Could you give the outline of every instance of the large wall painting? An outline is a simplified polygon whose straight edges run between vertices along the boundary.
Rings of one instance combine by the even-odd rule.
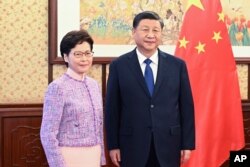
[[[186,7],[187,0],[105,0],[91,0],[93,1],[80,0],[80,24],[81,28],[86,29],[94,36],[96,43],[101,44],[133,44],[133,41],[131,37],[132,21],[134,16],[141,11],[150,10],[157,11],[159,15],[163,18],[165,25],[163,32],[163,44],[171,45],[175,45],[180,31],[183,17]],[[225,20],[229,33],[232,45],[235,46],[250,46],[250,12],[246,12],[250,9],[250,3],[245,0],[221,0],[221,1],[225,15]]]
[[[150,10],[156,11],[163,19],[165,26],[163,30],[163,37],[161,49],[169,53],[174,53],[175,48],[178,38],[185,12],[188,0],[90,0],[49,0],[50,8],[50,40],[53,46],[57,45],[57,53],[50,51],[54,55],[59,55],[58,46],[63,35],[69,31],[75,29],[85,29],[93,36],[95,43],[94,50],[96,58],[103,58],[99,60],[109,60],[131,50],[135,47],[131,34],[132,25],[132,21],[135,15],[141,11]],[[225,16],[225,20],[233,49],[235,58],[250,58],[250,12],[248,12],[250,5],[249,0],[221,0],[222,5]],[[57,63],[57,60],[63,60],[56,56],[50,61]]]

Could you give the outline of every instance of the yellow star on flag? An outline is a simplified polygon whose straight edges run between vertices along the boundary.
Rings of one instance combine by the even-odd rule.
[[[225,16],[223,12],[219,12],[221,13],[218,13],[219,19],[218,17],[218,21],[220,21],[224,22],[224,18]]]
[[[195,47],[197,50],[199,55],[201,52],[205,52],[205,48],[204,50],[205,44],[202,44],[200,41],[199,44]]]
[[[186,48],[187,43],[188,43],[190,42],[185,39],[185,35],[183,38],[179,40],[180,43],[179,48],[183,47]]]
[[[187,10],[193,5],[201,9],[202,10],[204,10],[204,8],[201,2],[201,0],[190,0],[188,1]]]
[[[219,40],[222,39],[221,34],[220,36],[220,32],[214,32],[214,35],[212,39],[216,41],[217,44]]]

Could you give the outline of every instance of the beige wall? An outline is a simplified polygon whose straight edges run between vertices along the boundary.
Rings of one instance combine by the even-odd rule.
[[[48,0],[0,0],[0,9],[1,13],[0,20],[1,21],[0,26],[0,44],[1,48],[0,55],[0,104],[11,103],[41,103],[43,100],[44,92],[48,83]],[[89,75],[97,79],[101,83],[101,65],[94,65]],[[64,72],[65,67],[61,65],[54,65],[54,79]]]
[[[47,65],[48,55],[48,4],[47,0],[0,0],[0,9],[1,13],[0,24],[1,25],[0,30],[1,35],[0,44],[1,48],[0,55],[1,60],[0,61],[0,77],[1,81],[0,88],[0,103],[34,103],[41,102],[43,98],[43,94],[44,90],[47,85],[47,74],[48,69]]]
[[[0,104],[11,103],[42,103],[45,89],[46,89],[48,80],[48,4],[48,0],[0,0],[0,9],[1,13],[0,18],[0,44],[1,48],[0,53]],[[247,98],[247,81],[248,71],[246,65],[239,65],[237,66],[240,78],[241,95],[243,99]],[[101,83],[101,65],[94,65],[89,75],[97,79]],[[54,65],[54,79],[63,73],[66,67],[59,65]]]

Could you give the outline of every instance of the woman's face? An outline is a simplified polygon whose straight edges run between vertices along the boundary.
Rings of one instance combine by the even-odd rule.
[[[91,51],[90,44],[86,42],[82,42],[84,43],[78,44],[73,48],[71,50],[69,54],[68,55],[64,55],[65,61],[66,62],[68,63],[68,67],[76,73],[80,75],[85,75],[88,71],[92,65],[93,59],[93,52]]]

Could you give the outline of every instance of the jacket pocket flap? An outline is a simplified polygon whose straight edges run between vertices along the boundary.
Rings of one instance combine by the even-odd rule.
[[[181,134],[181,130],[180,126],[174,126],[170,127],[170,134],[173,135],[180,135]]]

